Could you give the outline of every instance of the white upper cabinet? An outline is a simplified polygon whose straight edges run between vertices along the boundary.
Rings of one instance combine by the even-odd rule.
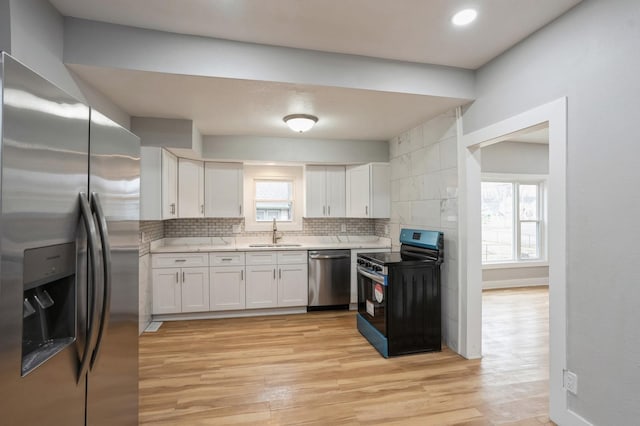
[[[243,165],[239,163],[227,163],[205,162],[205,186],[205,217],[243,217]]]
[[[174,155],[163,149],[158,147],[141,147],[141,220],[159,220],[176,218],[178,210],[178,190],[177,159]]]
[[[204,217],[204,162],[201,161],[179,158],[178,163],[178,216],[181,218],[195,218]]]
[[[167,219],[176,218],[178,208],[177,204],[178,200],[178,195],[177,184],[178,180],[177,169],[177,157],[165,150],[162,150],[162,177],[161,181],[162,189],[162,218]]]
[[[346,213],[345,192],[345,166],[306,166],[306,217],[345,217]]]
[[[360,166],[347,167],[346,176],[346,185],[347,191],[346,195],[347,211],[347,217],[370,218],[390,218],[390,169],[388,163],[372,163]]]

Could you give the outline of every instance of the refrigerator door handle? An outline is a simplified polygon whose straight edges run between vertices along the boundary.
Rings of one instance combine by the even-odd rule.
[[[99,253],[98,247],[96,242],[97,238],[97,231],[86,193],[80,193],[79,195],[81,216],[86,230],[90,264],[90,280],[92,288],[91,294],[92,298],[88,306],[88,311],[87,316],[90,320],[89,332],[86,341],[81,361],[77,380],[79,384],[89,369],[91,357],[92,349],[94,345],[95,336],[99,318],[99,312],[97,308],[98,302],[98,296],[97,285],[99,278],[97,265]]]
[[[99,195],[94,191],[91,195],[91,205],[98,221],[98,230],[100,234],[102,246],[104,287],[103,285],[103,304],[99,331],[94,351],[91,360],[91,369],[93,369],[100,353],[101,346],[107,326],[109,322],[111,299],[112,287],[111,255],[111,251],[107,223],[100,201]]]

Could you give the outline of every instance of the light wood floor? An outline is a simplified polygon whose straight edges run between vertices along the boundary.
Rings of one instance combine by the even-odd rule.
[[[145,333],[140,340],[140,424],[145,425],[366,425],[386,424],[409,425],[480,425],[507,424],[532,425],[551,424],[548,419],[548,298],[546,289],[492,290],[484,294],[484,358],[480,360],[465,360],[446,348],[440,353],[423,354],[384,359],[356,332],[354,312],[322,312],[299,315],[165,323],[157,333]]]

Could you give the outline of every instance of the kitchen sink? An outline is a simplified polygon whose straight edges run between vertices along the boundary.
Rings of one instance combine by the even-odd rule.
[[[250,244],[249,247],[255,248],[274,247],[301,247],[301,244],[289,244],[280,243],[276,244]]]

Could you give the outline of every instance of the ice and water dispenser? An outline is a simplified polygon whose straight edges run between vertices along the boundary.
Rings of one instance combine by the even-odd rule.
[[[22,371],[23,377],[76,340],[76,315],[77,309],[76,286],[76,249],[75,242],[31,249],[24,251],[23,290]]]

